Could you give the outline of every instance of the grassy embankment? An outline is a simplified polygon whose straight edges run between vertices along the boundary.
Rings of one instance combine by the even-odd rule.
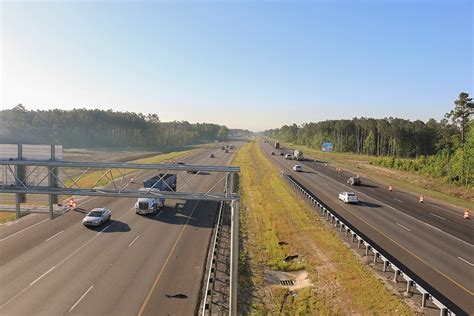
[[[277,168],[264,156],[257,143],[251,142],[243,147],[236,155],[233,164],[241,167],[241,232],[243,248],[240,253],[239,272],[239,314],[276,314],[299,315],[343,314],[412,314],[411,309],[400,299],[392,294],[372,272],[358,260],[354,254],[340,239],[282,179]],[[265,284],[264,277],[266,269],[289,271],[306,269],[313,285],[296,291],[295,296],[286,289],[275,285],[269,286]],[[299,254],[298,261],[286,263],[283,259],[290,254]],[[285,241],[286,245],[280,246],[279,241]]]
[[[397,187],[413,192],[437,199],[464,208],[471,208],[474,201],[474,189],[457,186],[443,181],[444,180],[421,175],[414,172],[398,170],[369,164],[379,158],[373,156],[334,152],[325,153],[319,150],[311,149],[305,146],[297,145],[290,143],[282,143],[282,146],[288,148],[301,148],[308,155],[319,160],[324,160],[330,163],[359,174],[363,177],[368,177],[381,184]]]
[[[161,154],[154,156],[131,161],[132,163],[153,164],[162,163],[163,161],[186,157],[201,149],[192,149],[190,150],[180,151]],[[81,187],[88,188],[95,184],[102,174],[102,171],[92,171],[81,178],[78,183]],[[9,212],[0,212],[0,224],[15,219],[16,216],[15,213]],[[111,176],[109,173],[107,178],[106,176],[96,185],[101,186],[105,185],[110,182]],[[123,175],[115,169],[111,173],[114,179],[118,179]],[[136,171],[132,169],[126,169],[122,171],[124,175]],[[64,183],[69,187],[74,183],[70,180],[69,180]],[[74,179],[76,180],[79,176]]]

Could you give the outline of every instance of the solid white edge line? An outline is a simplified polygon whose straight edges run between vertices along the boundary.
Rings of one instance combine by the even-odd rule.
[[[81,301],[88,293],[94,286],[95,285],[91,285],[83,294],[75,303],[68,311],[69,312],[71,312]]]
[[[45,240],[46,243],[48,241],[55,237],[64,232],[65,231],[61,231],[59,232]]]
[[[470,262],[460,257],[457,258],[459,259],[473,267],[474,267],[474,264],[470,263]]]
[[[395,200],[401,203],[405,203],[401,200],[396,198],[392,198]]]
[[[25,228],[15,233],[4,238],[0,239],[0,242],[8,239],[11,237],[12,237],[22,232],[27,230],[44,222],[50,219],[48,218],[45,219],[39,222]]]
[[[410,232],[412,231],[403,225],[397,222],[396,224],[406,230]]]
[[[134,240],[128,245],[128,248],[130,248],[133,244],[140,236],[138,236],[140,235],[136,236]]]
[[[47,271],[44,273],[39,277],[37,279],[30,283],[30,286],[34,285],[36,283],[42,278],[54,269],[57,266],[54,266],[52,267]]]

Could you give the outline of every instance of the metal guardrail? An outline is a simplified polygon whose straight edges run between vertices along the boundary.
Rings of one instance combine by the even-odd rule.
[[[204,296],[201,313],[201,316],[210,315],[213,293],[213,289],[212,285],[215,281],[218,250],[218,245],[223,219],[223,214],[225,206],[225,201],[222,201],[219,208],[219,212],[217,218],[217,222],[210,253],[210,257],[208,269],[208,274],[206,284],[206,288],[204,294]],[[225,186],[225,193],[227,193],[229,189],[228,185],[229,183],[229,178],[227,176]]]
[[[407,284],[406,292],[409,293],[412,288],[416,289],[422,296],[422,302],[421,306],[425,308],[427,300],[431,301],[435,305],[440,309],[440,315],[466,315],[468,314],[450,300],[440,293],[394,257],[356,228],[339,214],[330,208],[323,202],[291,176],[285,174],[281,171],[282,177],[293,186],[296,190],[308,200],[313,207],[334,224],[335,229],[339,226],[339,231],[345,231],[345,236],[351,236],[351,242],[357,240],[358,248],[365,245],[365,255],[368,256],[370,250],[374,257],[374,263],[377,263],[379,258],[383,263],[383,270],[385,273],[389,267],[394,273],[393,281],[397,283],[399,276],[406,280]]]

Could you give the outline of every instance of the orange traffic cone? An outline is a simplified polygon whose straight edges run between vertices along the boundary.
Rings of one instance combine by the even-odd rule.
[[[77,202],[73,202],[73,206],[71,206],[75,209],[77,204],[75,203]]]
[[[424,199],[423,195],[420,195],[419,200],[420,203],[424,203]]]
[[[394,188],[390,185],[388,188],[389,191],[392,191],[393,189]]]
[[[71,197],[69,200],[68,206],[70,207],[73,207],[74,201]]]
[[[467,210],[464,211],[464,217],[463,215],[464,219],[470,219],[469,211]]]

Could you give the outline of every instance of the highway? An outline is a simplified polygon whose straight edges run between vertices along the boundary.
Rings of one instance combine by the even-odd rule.
[[[139,216],[132,209],[136,199],[124,198],[119,199],[97,197],[83,199],[78,206],[85,211],[97,207],[105,206],[112,211],[112,220],[99,228],[86,228],[81,223],[84,213],[77,211],[71,211],[52,220],[47,219],[46,215],[30,215],[17,221],[13,225],[0,225],[0,315],[58,315],[67,314],[154,315],[191,315],[199,307],[205,261],[218,203],[201,201],[177,201],[167,200],[165,208],[155,216]],[[229,164],[235,150],[225,153],[219,149],[220,147],[207,148],[182,160],[189,164],[225,165]],[[189,185],[184,191],[208,191],[224,174],[212,174],[194,175],[178,173],[178,188],[184,184],[183,176],[190,180]],[[223,181],[212,190],[222,192],[224,185]],[[209,158],[210,153],[214,153],[216,158]],[[142,174],[142,179],[149,175]]]
[[[470,314],[474,314],[474,224],[472,220],[464,220],[462,211],[458,208],[427,200],[422,205],[415,194],[396,189],[391,192],[384,186],[362,178],[362,186],[350,187],[345,181],[354,174],[345,171],[337,172],[335,166],[322,162],[292,161],[280,156],[280,152],[291,153],[291,149],[276,149],[270,144],[262,141],[260,145],[270,160],[286,173],[290,174],[324,202],[348,220],[356,227],[444,295]],[[351,191],[357,194],[360,201],[358,205],[347,205],[338,200],[338,192]],[[296,164],[302,164],[303,172],[299,173],[293,172],[291,168]],[[272,150],[276,155],[271,155]]]

